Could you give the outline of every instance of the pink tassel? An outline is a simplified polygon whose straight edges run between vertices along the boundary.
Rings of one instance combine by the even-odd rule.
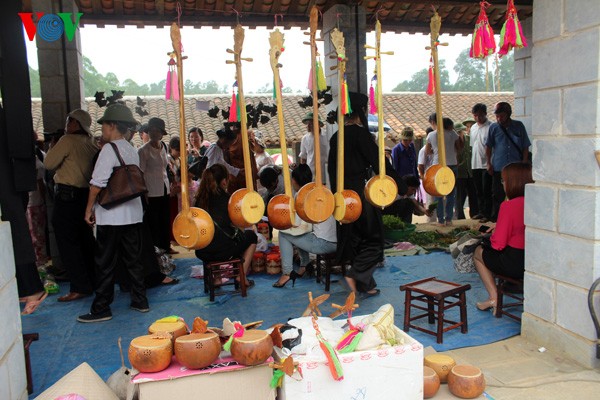
[[[375,99],[375,90],[372,84],[371,85],[369,91],[369,113],[374,115],[378,112]]]
[[[428,74],[429,78],[428,86],[426,92],[427,95],[432,96],[435,92],[435,80],[434,67],[432,58],[430,58],[430,63],[429,70]]]
[[[167,74],[166,83],[166,90],[165,99],[167,100],[171,99],[171,71],[169,70]]]
[[[237,110],[237,104],[236,95],[233,91],[232,96],[229,118],[229,122],[236,122],[238,121]]]
[[[475,26],[471,48],[469,54],[471,58],[483,58],[494,53],[496,48],[495,42],[493,36],[493,31],[489,23],[488,17],[485,10],[490,4],[485,1],[480,1],[480,12]]]
[[[307,88],[310,90],[312,90],[313,84],[313,71],[312,67],[311,67],[309,75]]]
[[[180,97],[179,94],[178,78],[177,73],[174,69],[171,73],[171,88],[172,96],[173,100],[178,101]]]

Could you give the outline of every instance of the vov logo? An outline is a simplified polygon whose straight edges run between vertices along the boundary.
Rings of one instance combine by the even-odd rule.
[[[68,13],[46,14],[37,11],[37,27],[33,20],[33,13],[18,13],[22,21],[30,41],[34,40],[36,33],[44,40],[50,42],[57,40],[65,33],[68,40],[72,41],[82,13]],[[71,20],[73,15],[76,21]]]

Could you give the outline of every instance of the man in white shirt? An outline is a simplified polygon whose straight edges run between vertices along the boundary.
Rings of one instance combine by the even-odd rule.
[[[487,118],[487,106],[482,103],[478,103],[473,106],[472,111],[473,116],[476,122],[470,127],[470,134],[472,150],[472,162],[473,177],[475,184],[478,204],[480,213],[472,218],[479,219],[481,223],[490,221],[492,210],[492,176],[487,173],[486,143],[491,122]]]
[[[307,126],[307,133],[302,137],[301,141],[299,157],[302,164],[308,164],[314,177],[316,173],[315,164],[315,140],[313,132],[313,113],[309,111],[301,121]],[[326,163],[328,156],[328,142],[325,137],[321,133],[320,140],[320,147],[321,151],[320,156],[322,181],[325,185],[326,181]],[[319,133],[324,124],[319,116],[319,118]]]

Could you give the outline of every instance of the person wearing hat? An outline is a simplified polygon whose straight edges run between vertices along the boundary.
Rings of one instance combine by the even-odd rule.
[[[413,141],[414,139],[414,133],[413,128],[408,126],[403,128],[400,137],[401,141],[392,149],[392,160],[393,166],[397,173],[401,176],[409,175],[418,176],[417,161],[417,157]]]
[[[137,197],[107,209],[99,205],[96,200],[101,190],[106,187],[115,167],[121,165],[114,148],[111,143],[115,145],[121,157],[126,165],[139,165],[139,157],[136,149],[123,138],[129,129],[137,124],[130,109],[122,104],[112,104],[106,108],[103,117],[96,121],[101,125],[102,139],[105,144],[100,152],[92,174],[88,199],[85,211],[85,221],[91,226],[96,225],[96,244],[95,253],[96,275],[95,297],[88,314],[80,315],[77,320],[83,323],[106,321],[112,318],[111,306],[114,296],[114,285],[117,268],[126,268],[130,283],[131,309],[141,312],[148,312],[149,308],[144,281],[144,266],[142,262],[143,244],[143,212],[142,199]]]
[[[138,149],[139,161],[140,168],[144,173],[144,177],[148,191],[148,200],[146,209],[144,215],[144,222],[152,233],[153,245],[165,251],[171,253],[175,251],[171,249],[170,242],[170,219],[169,206],[170,184],[167,173],[168,161],[168,156],[167,145],[161,140],[167,133],[165,129],[165,122],[161,118],[153,117],[148,120],[148,133],[150,140]]]
[[[307,133],[302,137],[301,141],[299,157],[301,162],[299,163],[308,164],[314,177],[316,172],[315,163],[315,145],[313,125],[313,112],[309,112],[302,118],[302,123],[306,125]],[[323,182],[326,183],[326,168],[325,168],[328,152],[327,140],[321,132],[320,140],[321,156],[321,171]],[[324,125],[319,115],[319,133]]]
[[[379,152],[378,147],[368,129],[368,123],[366,115],[366,109],[368,102],[368,96],[359,93],[349,92],[352,114],[345,115],[344,148],[344,188],[353,190],[361,197],[362,209],[360,217],[353,223],[338,225],[337,234],[337,246],[336,259],[340,262],[350,264],[345,273],[345,280],[352,292],[358,291],[365,297],[378,295],[380,292],[374,279],[373,274],[377,266],[384,258],[384,244],[382,214],[380,209],[375,207],[366,200],[364,193],[365,186],[371,175],[370,171],[379,174]],[[337,151],[338,133],[336,132],[329,141],[330,149],[328,160],[328,171],[331,182],[331,187],[335,188],[337,184]],[[408,189],[389,162],[386,162],[386,173],[396,181],[399,195],[405,195]]]
[[[91,134],[91,115],[80,108],[69,113],[66,118],[65,133],[48,152],[44,160],[44,165],[46,169],[55,171],[54,176],[55,187],[54,206],[51,219],[58,249],[62,264],[68,275],[70,282],[70,292],[58,298],[58,302],[69,302],[83,298],[93,293],[94,274],[94,238],[92,229],[83,220],[90,187],[89,182],[92,175],[93,165],[93,160],[98,151]]]
[[[470,138],[467,127],[461,123],[455,123],[454,128],[455,132],[464,137],[464,145],[461,151],[457,153],[457,158],[458,164],[456,178],[456,203],[455,207],[457,219],[465,219],[464,205],[468,196],[469,208],[470,219],[479,214],[478,203],[473,175],[473,171],[471,167],[472,149],[470,143]]]
[[[215,164],[222,164],[231,176],[236,177],[243,174],[243,168],[234,167],[225,160],[225,154],[228,153],[230,147],[233,142],[237,140],[237,136],[231,129],[229,125],[225,125],[225,127],[216,132],[218,138],[216,142],[211,145],[206,151],[205,155],[207,158],[207,163],[205,168],[208,168]]]
[[[521,121],[511,119],[512,110],[510,104],[506,102],[498,102],[494,108],[494,112],[497,122],[490,125],[486,144],[487,171],[492,177],[492,210],[491,221],[495,222],[498,216],[500,205],[505,199],[506,195],[503,187],[501,173],[502,169],[507,165],[514,162],[521,162],[525,163],[530,162],[529,157],[529,149],[531,143],[524,125]]]

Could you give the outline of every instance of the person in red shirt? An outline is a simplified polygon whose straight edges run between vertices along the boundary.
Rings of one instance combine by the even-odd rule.
[[[517,162],[505,166],[501,172],[502,182],[507,198],[501,205],[497,221],[490,239],[490,244],[482,244],[476,248],[473,257],[475,266],[489,295],[488,300],[477,303],[477,309],[484,310],[496,307],[497,297],[497,292],[494,278],[494,274],[499,274],[517,279],[522,279],[524,275],[524,258],[525,236],[524,211],[524,202],[525,184],[533,183],[531,163]]]

